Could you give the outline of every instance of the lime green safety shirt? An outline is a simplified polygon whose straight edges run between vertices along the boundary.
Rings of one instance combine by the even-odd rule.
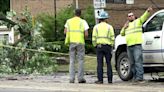
[[[143,41],[142,36],[142,25],[147,19],[150,14],[147,10],[141,17],[133,21],[134,22],[129,22],[129,24],[127,28],[126,29],[123,27],[120,33],[121,35],[126,37],[127,46],[130,46],[138,44],[142,44]]]
[[[113,27],[105,22],[102,22],[94,26],[92,36],[92,44],[95,46],[99,44],[107,44],[113,46],[114,42],[114,32]]]
[[[83,23],[85,22],[79,17],[74,17],[70,19],[67,21],[67,28],[68,26],[67,30],[65,42],[66,45],[70,45],[68,44],[72,43],[85,44],[84,35],[84,31],[85,31]]]

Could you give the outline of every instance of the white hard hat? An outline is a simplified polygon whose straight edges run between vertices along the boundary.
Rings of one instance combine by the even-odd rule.
[[[101,11],[98,17],[98,19],[105,19],[109,18],[109,16],[107,12],[103,11]]]

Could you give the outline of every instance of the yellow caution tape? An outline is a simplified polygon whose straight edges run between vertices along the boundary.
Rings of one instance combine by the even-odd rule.
[[[0,47],[13,48],[11,49],[23,50],[37,52],[45,53],[52,54],[63,55],[68,56],[70,54],[65,53],[55,52],[42,50],[32,49],[24,48],[11,46],[7,45],[2,45],[1,43]],[[95,56],[91,56],[85,55],[85,57],[90,58],[97,58]]]

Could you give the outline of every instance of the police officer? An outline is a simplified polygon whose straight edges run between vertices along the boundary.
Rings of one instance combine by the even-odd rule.
[[[84,44],[85,46],[85,37],[89,36],[88,35],[88,31],[89,27],[86,21],[80,18],[81,14],[81,10],[80,9],[76,9],[75,12],[75,16],[72,18],[67,20],[66,25],[65,23],[65,28],[64,33],[66,33],[66,37],[65,42],[66,45],[69,45],[70,62],[69,70],[70,76],[70,83],[74,83],[75,81],[75,58],[77,55],[78,63],[79,63],[78,68],[78,82],[81,83],[86,83],[86,80],[84,78],[84,71],[83,67],[84,61],[85,49]]]
[[[103,11],[101,12],[100,13],[100,14],[98,18],[99,20],[99,24],[95,25],[93,29],[92,37],[92,41],[93,45],[94,46],[96,47],[97,61],[97,76],[98,80],[96,81],[95,82],[95,83],[100,84],[104,83],[103,82],[103,57],[105,56],[107,67],[107,73],[108,79],[108,83],[112,83],[112,76],[113,78],[112,70],[111,61],[112,53],[111,55],[112,49],[112,47],[114,43],[114,31],[112,26],[107,23],[107,19],[109,18],[108,13],[104,11]]]
[[[150,14],[150,11],[152,11],[152,9],[150,6],[146,11],[141,17],[136,19],[136,18],[132,12],[128,13],[127,19],[129,20],[124,24],[124,26],[121,31],[120,33],[121,35],[126,37],[127,47],[128,56],[130,59],[132,67],[133,79],[134,82],[143,82],[143,76],[144,72],[143,67],[143,63],[142,48],[141,43],[142,45],[142,25],[147,19]]]

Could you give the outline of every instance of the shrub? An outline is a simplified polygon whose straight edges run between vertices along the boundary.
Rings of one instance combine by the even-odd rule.
[[[48,50],[60,52],[68,52],[68,47],[64,45],[64,42],[65,36],[63,32],[64,30],[64,26],[66,22],[66,20],[74,16],[74,12],[73,14],[74,8],[72,7],[69,7],[65,8],[59,11],[56,16],[56,28],[55,27],[55,19],[54,15],[46,14],[42,14],[38,15],[37,19],[43,24],[42,30],[42,34],[44,38],[46,41],[47,42],[53,42],[48,44],[46,46],[47,51]],[[92,44],[91,41],[92,31],[91,31],[93,27],[94,23],[95,25],[95,20],[93,16],[94,16],[94,8],[91,6],[88,7],[84,10],[83,10],[82,14],[82,18],[86,20],[88,23],[90,27],[89,32],[89,36],[86,42],[86,52],[89,53],[95,53],[93,52],[92,52],[94,48],[91,44]],[[56,29],[56,31],[55,33],[54,29]],[[60,47],[58,50],[58,46]]]
[[[22,29],[21,30],[20,33],[21,37],[16,43],[12,44],[9,44],[13,46],[10,46],[5,40],[3,44],[4,46],[0,48],[0,72],[3,73],[24,73],[22,74],[39,73],[43,74],[46,73],[52,73],[56,71],[56,67],[57,67],[56,61],[52,59],[51,55],[44,53],[39,52],[39,50],[44,50],[44,39],[41,35],[37,34],[40,30],[40,24],[36,19],[36,23],[35,24],[31,24],[33,23],[31,14],[30,13],[26,7],[25,12],[21,13],[21,18],[18,18],[14,23],[15,26],[13,27],[18,30]],[[12,12],[7,13],[12,15]],[[11,19],[10,22],[11,20],[13,24],[13,22]],[[10,17],[12,17],[11,15]]]

